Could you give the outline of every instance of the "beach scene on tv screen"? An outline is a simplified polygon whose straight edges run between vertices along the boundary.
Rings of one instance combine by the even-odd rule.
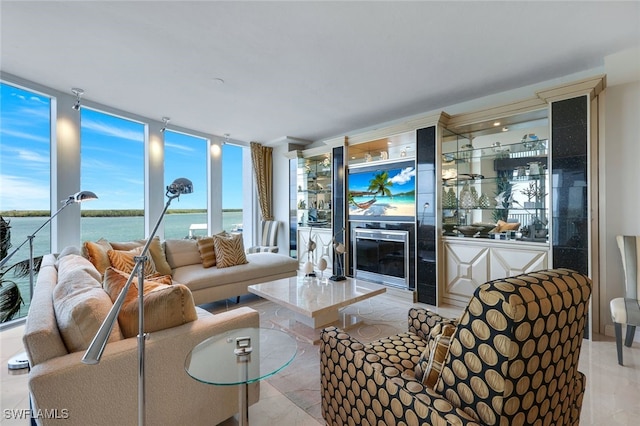
[[[380,170],[362,171],[356,170],[349,173],[348,190],[349,216],[396,217],[413,217],[415,213],[415,167],[410,166]]]

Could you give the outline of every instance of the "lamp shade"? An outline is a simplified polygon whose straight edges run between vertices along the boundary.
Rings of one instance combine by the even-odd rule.
[[[167,188],[167,192],[174,195],[189,194],[193,192],[193,186],[192,182],[188,179],[184,178],[178,178],[171,183]]]
[[[97,195],[94,193],[90,191],[80,191],[71,196],[75,202],[79,203],[84,201],[98,199]]]

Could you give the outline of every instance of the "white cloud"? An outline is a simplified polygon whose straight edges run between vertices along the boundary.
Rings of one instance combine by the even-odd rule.
[[[168,142],[165,142],[165,147],[177,150],[179,150],[187,152],[194,152],[195,150],[191,147],[185,145],[172,143]]]
[[[393,183],[393,184],[402,185],[406,183],[411,180],[411,178],[415,176],[415,168],[413,167],[409,167],[405,168],[399,173],[389,179],[389,181]]]
[[[0,210],[45,210],[49,209],[49,200],[50,194],[48,185],[42,185],[42,183],[26,179],[24,177],[18,176],[0,174],[0,187],[2,191]]]
[[[24,140],[30,140],[42,143],[50,144],[50,140],[49,136],[39,136],[39,135],[22,131],[8,129],[5,125],[7,123],[3,123],[3,126],[1,131],[3,136],[13,137]]]
[[[82,120],[82,128],[92,130],[103,134],[107,136],[130,140],[137,142],[143,142],[143,133],[139,131],[130,130],[121,128],[122,127],[112,126],[107,124],[96,120]]]

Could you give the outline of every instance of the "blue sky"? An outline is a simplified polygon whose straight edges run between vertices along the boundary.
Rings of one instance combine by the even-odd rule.
[[[410,191],[415,189],[415,167],[406,167],[404,168],[392,168],[388,169],[389,180],[394,184],[389,188],[393,194],[395,194]],[[349,191],[366,192],[373,177],[385,170],[359,171],[356,168],[349,176],[348,181]]]
[[[48,98],[1,83],[0,100],[0,210],[47,210],[49,206],[49,179],[50,161],[49,114],[50,102]],[[142,209],[144,205],[143,182],[144,177],[143,150],[144,124],[83,108],[81,118],[81,189],[95,192],[100,199],[82,205],[82,209]],[[194,185],[194,193],[180,197],[179,202],[173,202],[171,208],[206,208],[206,161],[207,149],[205,140],[187,135],[166,131],[165,136],[165,185],[180,177],[188,178]],[[223,148],[223,208],[242,208],[242,192],[237,189],[237,172],[242,166],[242,148],[226,144]]]

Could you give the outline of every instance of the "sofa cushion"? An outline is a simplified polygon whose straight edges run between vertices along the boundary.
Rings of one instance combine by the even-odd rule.
[[[188,288],[180,284],[168,285],[161,283],[167,276],[154,279],[144,279],[144,332],[153,332],[181,325],[188,322],[195,321],[198,317],[191,293]],[[138,336],[138,316],[139,312],[138,305],[138,293],[139,289],[137,277],[134,277],[118,316],[119,325],[125,338]],[[105,272],[103,285],[111,300],[115,301],[128,279],[129,275],[110,267]]]
[[[208,268],[216,265],[216,258],[214,244],[214,237],[203,237],[196,240],[198,248],[202,262],[203,268]]]
[[[249,263],[225,268],[203,268],[201,264],[195,265],[189,265],[177,268],[173,272],[173,276],[174,282],[182,283],[188,286],[191,291],[195,291],[214,286],[218,286],[245,281],[249,281],[282,274],[293,273],[297,270],[298,264],[297,260],[283,254],[267,253],[256,253],[246,255]]]
[[[54,288],[52,294],[56,319],[60,333],[69,353],[86,350],[113,305],[107,293],[102,289],[99,272],[87,259],[79,255],[69,254],[59,260],[58,271],[58,282]],[[121,340],[122,336],[119,326],[113,326],[109,341]]]
[[[159,237],[155,236],[152,240],[151,244],[149,245],[148,252],[152,259],[159,274],[164,275],[171,275],[171,267],[167,261],[165,251]],[[114,250],[130,250],[145,245],[148,240],[144,239],[142,240],[138,240],[126,242],[109,242]]]
[[[102,275],[106,269],[110,266],[110,261],[107,252],[113,248],[109,242],[105,239],[102,238],[95,242],[85,241],[83,246],[86,256],[89,260]]]
[[[242,235],[240,234],[219,234],[213,236],[214,242],[216,261],[216,266],[219,268],[226,268],[232,266],[242,265],[248,263],[244,249]]]
[[[196,241],[192,239],[169,239],[165,241],[165,250],[167,261],[171,268],[173,269],[184,266],[197,264],[201,266],[202,262]]]
[[[128,250],[109,250],[107,253],[112,267],[127,274],[132,272],[136,264],[135,257],[140,256],[143,250],[142,246]],[[155,265],[151,256],[147,256],[147,260],[144,264],[144,276],[146,277],[157,274],[157,271]]]

